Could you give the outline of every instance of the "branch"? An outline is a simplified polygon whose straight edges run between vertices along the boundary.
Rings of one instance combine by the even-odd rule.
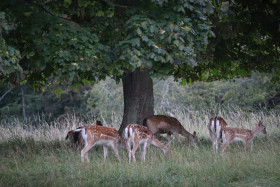
[[[65,20],[73,23],[79,27],[80,27],[80,25],[72,20],[68,18],[60,16],[57,16],[53,13],[42,6],[36,3],[33,2],[31,3],[41,9],[48,14],[54,17],[58,17],[57,18]]]
[[[130,7],[128,6],[116,4],[108,0],[102,0],[112,6],[123,8],[125,8],[125,9]]]
[[[14,88],[11,88],[5,92],[0,98],[0,102],[9,92],[12,92],[10,91]]]

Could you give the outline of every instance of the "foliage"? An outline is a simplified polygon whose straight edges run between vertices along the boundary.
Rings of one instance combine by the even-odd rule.
[[[253,73],[252,77],[244,78],[238,78],[230,80],[222,80],[209,83],[203,82],[198,82],[186,86],[182,86],[171,77],[163,80],[154,78],[155,112],[158,113],[166,111],[171,112],[179,107],[197,109],[208,109],[218,107],[237,106],[246,111],[253,111],[265,108],[277,110],[280,108],[280,92],[278,84],[271,83],[271,75],[265,74]],[[121,83],[117,84],[113,79],[108,78],[92,86],[85,86],[75,90],[64,88],[64,92],[58,97],[50,89],[42,93],[35,93],[30,89],[27,88],[26,99],[27,112],[30,116],[35,113],[42,113],[51,114],[55,117],[68,113],[72,113],[81,114],[90,113],[94,116],[100,118],[102,115],[104,120],[108,122],[113,121],[109,116],[113,115],[118,117],[123,115],[123,92]],[[4,118],[10,115],[21,116],[21,98],[20,89],[14,89],[11,93],[10,92],[0,104],[1,117]],[[0,89],[4,91],[7,87],[3,86]]]
[[[1,99],[0,108],[0,117],[3,118],[10,117],[15,116],[13,117],[18,117],[22,116],[22,96],[21,89],[22,88],[18,87],[12,90],[9,94],[8,93],[2,101]],[[40,93],[36,93],[31,89],[27,87],[26,89],[25,87],[25,93],[26,111],[28,116],[31,116],[37,113],[39,113],[44,112],[43,101],[43,99]],[[1,85],[0,88],[0,94],[4,94],[2,93],[8,88],[5,86]]]
[[[252,72],[256,71],[261,72],[271,73],[274,75],[272,81],[279,81],[280,65],[279,67],[280,51],[279,49],[280,45],[280,35],[279,28],[280,18],[279,14],[280,10],[280,2],[274,0],[264,1],[266,0],[255,1],[251,0],[245,1],[240,0],[234,1],[221,1],[213,0],[214,12],[210,18],[213,24],[212,30],[215,34],[215,37],[209,40],[209,44],[207,48],[207,52],[202,54],[200,57],[203,62],[207,59],[207,62],[202,64],[195,69],[191,74],[195,74],[196,73],[200,80],[214,80],[224,78],[229,78],[237,76],[246,76]]]
[[[207,16],[213,11],[210,1],[195,1],[191,0],[175,1],[148,1],[91,1],[87,0],[79,1],[59,1],[55,0],[47,1],[37,0],[39,1],[4,0],[0,6],[0,11],[5,12],[7,19],[13,26],[13,30],[3,36],[8,45],[13,45],[22,54],[18,64],[24,70],[20,80],[27,80],[29,84],[37,89],[42,88],[49,84],[58,84],[66,81],[72,84],[104,79],[108,74],[117,79],[119,79],[127,69],[132,71],[138,68],[149,69],[152,75],[171,75],[180,64],[186,64],[191,69],[195,64],[194,52],[203,50],[207,44],[207,39],[210,32],[210,23]],[[14,74],[5,69],[3,71],[12,75]],[[7,60],[7,65],[12,66]]]
[[[20,52],[12,46],[8,45],[3,37],[3,35],[5,32],[9,32],[12,28],[12,26],[8,24],[6,19],[5,17],[5,13],[0,11],[0,77],[1,81],[4,81],[10,78],[11,78],[15,79],[12,81],[16,82],[16,78],[18,77],[10,77],[11,74],[20,74],[22,71],[22,69],[18,63],[19,63],[20,57]]]

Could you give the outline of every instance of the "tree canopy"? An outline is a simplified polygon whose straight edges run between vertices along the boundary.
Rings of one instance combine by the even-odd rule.
[[[201,54],[201,64],[188,72],[187,72],[182,69],[177,74],[186,74],[186,77],[192,78],[196,77],[196,79],[210,81],[223,78],[231,78],[237,76],[248,76],[251,72],[256,71],[270,73],[274,75],[272,80],[279,82],[280,78],[280,2],[274,0],[264,1],[266,0],[254,1],[253,0],[245,1],[240,0],[234,1],[225,1],[213,0],[214,12],[210,17],[212,24],[212,30],[215,34],[215,37],[210,38],[209,44],[207,48],[207,51]]]
[[[208,43],[207,38],[211,33],[208,15],[214,11],[210,1],[195,1],[191,0],[175,1],[158,0],[128,1],[112,1],[66,0],[62,1],[54,0],[49,1],[35,0],[31,1],[17,0],[4,0],[0,5],[2,29],[8,21],[8,28],[1,32],[1,41],[5,44],[1,50],[1,59],[4,63],[1,67],[1,79],[15,83],[26,80],[37,89],[51,83],[61,83],[66,81],[73,84],[99,80],[109,76],[119,79],[126,70],[147,69],[154,75],[172,75],[180,65],[190,68],[196,66],[196,58],[195,53],[204,50]]]

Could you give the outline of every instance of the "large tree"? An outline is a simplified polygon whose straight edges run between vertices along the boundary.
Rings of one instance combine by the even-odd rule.
[[[23,69],[22,73],[7,73],[4,67],[0,76],[7,81],[16,82],[27,82],[35,88],[44,88],[47,84],[55,85],[65,83],[77,84],[92,81],[97,81],[111,75],[117,80],[122,80],[124,89],[124,116],[120,131],[129,123],[142,123],[143,118],[153,114],[153,87],[151,75],[158,76],[171,75],[182,63],[191,69],[196,63],[194,54],[204,49],[207,44],[207,39],[210,33],[210,23],[207,16],[213,11],[210,1],[196,1],[191,0],[177,1],[155,0],[132,1],[123,1],[105,0],[101,1],[81,0],[53,0],[49,1],[39,0],[28,1],[20,0],[7,0],[0,3],[1,11],[5,13],[6,18],[11,25],[9,32],[2,35],[5,42],[12,46],[20,52],[20,59],[17,64]],[[20,75],[20,79],[14,80],[15,74]],[[4,63],[11,64],[4,59]]]
[[[265,24],[253,28],[251,32],[244,31],[258,22],[253,20],[255,14],[260,15],[265,14],[267,20],[279,21],[273,5],[280,4],[274,1],[270,3],[258,1],[257,5],[240,1],[213,1],[213,7],[210,1],[202,0],[128,0],[105,0],[101,1],[85,0],[24,0],[3,0],[0,5],[0,11],[10,25],[7,32],[1,32],[0,39],[5,42],[4,47],[15,50],[14,62],[8,62],[13,55],[9,52],[2,50],[1,58],[0,75],[1,79],[15,84],[27,82],[35,88],[39,89],[49,85],[53,86],[65,83],[73,85],[97,81],[108,76],[123,81],[124,95],[124,115],[120,131],[129,123],[142,123],[143,118],[153,114],[153,90],[151,76],[162,76],[173,75],[177,79],[181,78],[182,82],[191,82],[197,80],[210,80],[248,74],[253,70],[261,69],[269,72],[273,67],[277,66],[277,55],[279,55],[279,42],[274,42],[279,30],[271,33],[272,28],[263,31]],[[255,37],[255,42],[261,44],[267,41],[266,47],[272,42],[273,55],[271,50],[263,51],[263,48],[254,48],[255,44],[247,40],[247,35]],[[264,58],[273,56],[272,60],[267,59],[267,63],[262,66],[252,60],[247,61],[251,56],[257,57],[262,50]],[[210,18],[214,25],[213,29],[217,35],[212,40],[206,51],[204,51],[208,43],[208,36],[215,36],[210,30]],[[264,9],[259,9],[265,4]],[[0,26],[4,25],[0,21]],[[6,67],[10,68],[9,72]]]

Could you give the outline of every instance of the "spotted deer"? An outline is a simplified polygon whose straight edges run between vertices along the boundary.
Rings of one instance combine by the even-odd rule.
[[[82,146],[83,142],[84,144],[83,138],[80,132],[75,132],[75,130],[72,130],[68,132],[66,137],[65,140],[68,140],[70,148],[71,147],[78,147]],[[96,125],[102,126],[104,125],[100,122],[102,121],[96,121]]]
[[[138,148],[142,143],[144,148],[140,149],[142,153],[142,161],[145,161],[146,149],[150,144],[151,144],[159,148],[163,151],[163,152],[165,156],[168,150],[168,145],[161,142],[157,139],[155,137],[151,131],[148,128],[141,125],[134,124],[130,124],[124,129],[122,137],[126,140],[126,146],[129,158],[129,164],[131,161],[131,156],[133,157],[133,161],[136,162],[135,155],[135,153]],[[132,151],[131,148],[131,144],[132,146]]]
[[[221,141],[221,132],[222,128],[227,126],[227,124],[225,120],[221,117],[219,116],[215,116],[211,118],[208,125],[208,128],[211,140],[216,153],[218,152],[218,145]]]
[[[193,134],[189,133],[176,118],[170,116],[162,115],[154,115],[144,119],[143,124],[143,125],[148,127],[151,132],[156,135],[159,134],[167,134],[167,138],[170,142],[171,138],[171,134],[173,134],[179,143],[183,143],[182,142],[180,138],[180,135],[186,137],[194,143],[196,143],[197,139],[195,130]]]
[[[99,145],[103,146],[104,154],[104,160],[106,160],[107,155],[108,151],[108,147],[110,147],[114,152],[118,160],[120,161],[120,159],[118,151],[118,146],[125,146],[125,144],[122,139],[118,132],[115,128],[106,127],[102,126],[93,125],[91,126],[80,127],[75,130],[75,132],[81,132],[83,139],[85,143],[85,147],[81,150],[81,159],[83,163],[84,161],[84,157],[89,163],[88,152],[93,146]]]
[[[232,128],[226,127],[222,128],[222,140],[223,140],[221,148],[222,150],[222,154],[223,154],[225,150],[229,145],[231,142],[238,141],[242,141],[244,145],[244,150],[245,152],[249,143],[251,152],[253,148],[253,141],[256,135],[257,134],[261,132],[264,134],[267,134],[266,128],[260,120],[258,124],[254,129],[250,130],[246,129]]]

